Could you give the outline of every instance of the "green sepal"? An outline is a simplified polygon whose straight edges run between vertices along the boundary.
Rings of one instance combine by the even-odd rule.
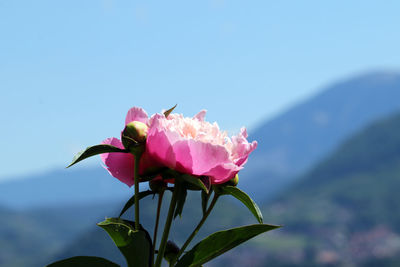
[[[179,182],[178,181],[175,185],[174,190],[178,190],[177,195],[177,201],[174,213],[174,220],[179,214],[180,218],[181,216],[186,199],[187,195],[187,188]]]
[[[153,251],[152,242],[150,236],[147,231],[143,228],[137,229],[134,228],[134,222],[125,220],[118,218],[107,218],[106,220],[97,224],[99,226],[103,228],[109,235],[124,256],[127,262],[128,267],[136,267],[140,266],[147,267],[152,266],[152,249]]]
[[[211,187],[211,180],[209,176],[200,176],[199,178],[200,180],[206,188],[207,189],[207,193],[210,193]]]
[[[75,256],[77,257],[73,257],[58,261],[48,265],[45,267],[85,267],[89,266],[94,267],[119,267],[119,265],[108,260],[100,257],[88,256]]]
[[[66,167],[68,168],[77,163],[85,159],[99,154],[108,153],[118,152],[119,153],[129,153],[129,151],[110,145],[106,144],[101,144],[99,145],[91,146],[80,152],[74,157],[71,164]]]
[[[211,191],[208,193],[206,193],[206,192],[202,190],[201,192],[202,208],[203,216],[206,212],[207,208],[209,199],[211,195]]]
[[[233,248],[250,239],[260,234],[280,227],[281,226],[262,224],[257,224],[253,225],[250,225],[217,232],[212,234],[201,241],[197,244],[180,259],[174,267],[180,267],[199,266],[228,251]]]
[[[169,109],[164,112],[164,116],[167,118],[172,112],[175,108],[176,108],[177,104],[176,105]]]
[[[129,208],[135,204],[135,195],[133,195],[126,203],[122,210],[121,211],[119,215],[120,218]],[[139,200],[149,195],[154,194],[151,190],[146,190],[148,191],[144,191],[140,192],[138,196]]]
[[[187,174],[183,174],[174,170],[170,169],[165,169],[161,174],[163,178],[163,179],[167,180],[168,179],[174,179],[184,184],[187,189],[192,190],[203,190],[207,192],[208,193],[211,187],[211,182],[209,177],[205,176],[201,176],[197,177]]]
[[[257,204],[243,191],[236,187],[232,186],[218,186],[217,190],[219,195],[230,195],[234,197],[243,203],[250,211],[255,217],[260,224],[263,223],[263,217],[261,212]]]
[[[207,193],[208,193],[210,188],[209,183],[207,183],[207,178],[197,177],[192,176],[187,174],[182,174],[176,178],[179,179],[182,181],[186,182],[187,184],[188,189],[195,190],[203,190]]]
[[[149,167],[142,173],[144,174],[139,175],[139,181],[142,182],[150,181],[151,180],[158,176],[168,168],[165,167]]]

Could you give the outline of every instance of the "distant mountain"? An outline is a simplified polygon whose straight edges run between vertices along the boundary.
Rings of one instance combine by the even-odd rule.
[[[33,175],[29,175],[17,179],[13,179],[0,183],[0,205],[16,209],[25,209],[39,207],[45,207],[61,205],[84,204],[102,202],[110,200],[122,200],[133,194],[133,189],[120,182],[115,178],[109,175],[107,171],[98,165],[97,167],[88,168],[63,169]]]
[[[0,222],[0,266],[15,267],[40,267],[61,259],[78,255],[89,255],[106,257],[124,266],[124,259],[104,230],[95,225],[106,217],[117,217],[125,201],[109,201],[90,204],[78,204],[64,205],[42,208],[31,208],[27,210],[14,211],[0,206],[1,224]],[[256,222],[252,215],[242,204],[225,195],[220,199],[210,217],[193,243],[213,232],[227,228]],[[182,219],[178,217],[174,220],[174,226],[170,237],[180,245],[184,242],[201,218],[200,191],[189,192]],[[141,201],[141,222],[152,236],[157,202],[150,196]],[[166,193],[161,216],[161,227],[165,219],[171,193]],[[132,220],[134,211],[130,209],[125,213],[124,218]],[[161,236],[162,229],[158,230]]]
[[[398,191],[400,187],[400,113],[374,124],[345,142],[330,156],[306,174],[265,208],[263,212],[270,221],[284,224],[283,230],[275,232],[275,237],[267,239],[267,243],[262,243],[268,253],[263,260],[267,262],[274,262],[273,266],[359,266],[400,266],[400,198]],[[265,266],[262,264],[254,266]]]
[[[36,221],[28,217],[2,207],[0,207],[1,220],[0,235],[0,266],[28,266],[30,262],[29,258],[34,256],[39,251],[35,249],[46,241],[46,231],[38,225]],[[24,253],[24,257],[18,257],[19,253]],[[50,240],[51,245],[55,244]]]
[[[256,129],[250,137],[250,140],[258,140],[258,147],[251,156],[245,168],[241,173],[242,185],[251,195],[255,194],[255,199],[260,201],[272,197],[299,176],[331,152],[343,141],[370,123],[400,110],[400,73],[381,72],[379,73],[371,73],[344,81],[327,88],[317,95],[295,106],[286,112]]]
[[[1,218],[0,227],[0,266],[14,267],[31,266],[29,267],[43,266],[56,253],[79,236],[87,229],[94,228],[96,223],[104,219],[105,215],[112,216],[116,216],[121,204],[115,202],[111,202],[102,203],[101,202],[91,205],[81,204],[77,205],[61,206],[49,208],[32,209],[28,211],[14,211],[0,206],[0,214]]]
[[[118,250],[105,232],[97,227],[90,227],[86,232],[79,236],[72,242],[49,258],[47,262],[50,262],[70,257],[81,255],[101,256],[111,260],[125,267],[125,261]],[[248,210],[240,203],[235,203],[231,197],[226,196],[221,198],[203,227],[200,230],[196,238],[192,242],[192,246],[200,240],[213,232],[245,224],[256,223],[256,221]],[[174,241],[177,245],[182,245],[201,218],[201,200],[199,191],[189,191],[187,200],[183,211],[182,218],[177,217],[173,222],[173,226],[170,235],[169,239]],[[141,223],[147,230],[152,237],[153,231],[156,207],[157,201],[149,197],[141,201]],[[167,209],[171,195],[168,192],[164,201],[163,210],[160,221],[160,225],[158,242],[160,241],[163,223],[165,221]],[[133,209],[124,217],[127,219],[132,219],[133,213]],[[267,238],[264,234],[262,238]],[[232,206],[235,208],[226,208]]]

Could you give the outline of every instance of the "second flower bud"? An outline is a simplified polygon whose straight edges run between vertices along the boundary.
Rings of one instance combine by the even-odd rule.
[[[129,150],[131,153],[135,154],[139,153],[143,153],[145,146],[147,135],[148,130],[148,126],[145,124],[141,122],[137,121],[132,121],[126,125],[121,135],[122,142],[125,148]]]

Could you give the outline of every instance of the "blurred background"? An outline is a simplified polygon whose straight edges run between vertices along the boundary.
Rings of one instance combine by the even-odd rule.
[[[400,258],[400,159],[400,66],[399,1],[255,1],[249,2],[214,0],[197,2],[179,1],[156,2],[102,0],[74,1],[0,1],[0,145],[2,152],[0,156],[0,266],[42,266],[52,261],[75,255],[99,255],[124,264],[106,233],[94,225],[106,216],[116,216],[133,190],[112,177],[102,168],[98,157],[65,169],[77,152],[106,138],[120,135],[127,110],[133,106],[143,107],[150,115],[178,104],[175,111],[189,117],[206,108],[208,121],[218,121],[219,127],[235,135],[243,125],[248,128],[250,140],[257,140],[259,145],[240,175],[239,186],[255,199],[262,209],[265,223],[285,225],[282,229],[261,236],[210,262],[207,266],[337,266],[400,266]],[[220,229],[256,222],[242,204],[225,197],[200,233],[199,238]],[[175,219],[180,231],[172,234],[177,243],[184,241],[202,213],[194,192],[185,206],[182,219]],[[149,197],[141,210],[145,225],[151,228],[155,206]],[[127,219],[134,215],[128,211]]]

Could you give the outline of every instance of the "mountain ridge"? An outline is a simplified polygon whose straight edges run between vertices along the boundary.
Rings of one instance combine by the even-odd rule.
[[[382,266],[397,266],[388,264],[400,263],[398,255],[400,251],[400,197],[396,191],[400,186],[400,112],[373,123],[347,140],[330,155],[309,171],[272,201],[264,206],[263,213],[270,215],[272,220],[285,225],[274,240],[269,240],[268,248],[272,249],[275,241],[286,247],[286,253],[297,253],[302,255],[299,259],[290,261],[285,260],[282,255],[269,255],[271,260],[280,260],[283,266],[320,266],[326,264],[330,264],[334,266],[373,266],[377,262]]]
[[[120,182],[115,178],[110,176],[106,170],[99,166],[94,167],[71,169],[60,168],[51,171],[28,176],[14,180],[10,180],[0,183],[0,203],[4,206],[14,209],[30,209],[45,206],[52,206],[85,203],[87,204],[110,200],[117,198],[123,199],[132,194],[133,189]]]
[[[250,139],[258,140],[258,147],[250,157],[249,162],[241,173],[241,178],[246,181],[244,185],[245,190],[256,195],[255,199],[261,201],[272,197],[287,186],[319,160],[334,150],[341,142],[373,121],[400,110],[400,81],[400,74],[393,72],[374,72],[365,74],[335,83],[319,93],[289,109],[285,112],[261,125],[252,132]]]

